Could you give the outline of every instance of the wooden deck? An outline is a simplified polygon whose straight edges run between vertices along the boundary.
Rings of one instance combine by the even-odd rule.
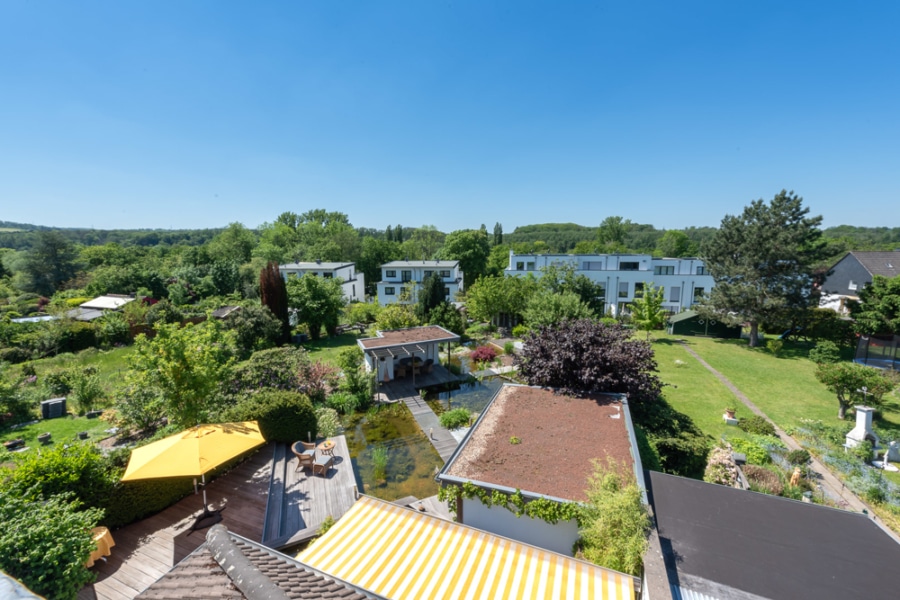
[[[334,464],[325,477],[303,470],[296,470],[297,460],[287,444],[278,443],[274,445],[272,476],[268,495],[269,499],[262,539],[264,544],[277,549],[296,544],[312,537],[325,519],[329,516],[336,520],[349,510],[357,499],[357,484],[345,436],[334,436]]]
[[[159,513],[112,532],[116,544],[107,562],[98,561],[92,569],[97,575],[97,582],[80,590],[78,600],[131,600],[143,591],[204,542],[206,530],[191,532],[190,528],[202,508],[202,495],[191,495]],[[229,530],[255,541],[261,541],[266,501],[270,479],[273,444],[265,446],[236,468],[207,485],[207,498],[213,508],[224,508],[221,521]]]
[[[444,428],[440,424],[439,419],[418,393],[417,389],[433,385],[454,381],[458,378],[441,366],[435,365],[431,374],[417,376],[414,383],[412,376],[381,384],[380,391],[388,402],[402,401],[410,410],[414,418],[445,462],[449,459],[459,442]]]

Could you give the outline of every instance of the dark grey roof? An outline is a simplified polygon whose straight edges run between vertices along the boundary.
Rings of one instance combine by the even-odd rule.
[[[437,267],[452,268],[459,264],[459,260],[396,260],[380,265],[380,268],[394,268],[417,267],[427,268],[428,267],[439,268]]]
[[[816,598],[821,600],[855,598],[895,598],[897,587],[894,566],[900,564],[900,546],[874,522],[864,515],[655,472],[646,472],[646,480],[670,583],[678,589],[725,599],[749,598],[754,595],[772,599]]]
[[[223,306],[211,312],[212,317],[216,318],[223,319],[227,317],[234,312],[241,310],[242,306]]]
[[[900,251],[866,252],[853,251],[849,253],[855,257],[866,270],[873,275],[879,275],[891,278],[900,275]]]
[[[230,532],[223,525],[214,525],[207,534],[207,541],[137,597],[141,600],[181,600],[187,598],[191,600],[275,600],[312,598],[358,600],[379,597],[350,584],[325,575],[310,567],[285,555]]]
[[[674,323],[679,322],[693,318],[699,315],[697,312],[692,310],[687,310],[680,313],[673,315],[668,318],[668,323]]]

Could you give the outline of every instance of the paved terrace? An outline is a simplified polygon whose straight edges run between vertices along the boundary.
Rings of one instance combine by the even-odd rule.
[[[442,460],[446,462],[456,449],[458,442],[449,431],[441,426],[438,418],[429,406],[418,393],[417,388],[422,388],[434,385],[455,381],[459,379],[442,366],[435,364],[432,368],[432,373],[417,375],[414,380],[411,376],[380,384],[379,395],[384,402],[403,402],[410,410],[416,421],[440,455]]]

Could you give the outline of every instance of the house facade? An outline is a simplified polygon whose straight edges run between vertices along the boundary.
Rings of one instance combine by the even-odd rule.
[[[602,286],[604,291],[603,299],[607,313],[620,314],[650,283],[665,290],[663,308],[673,314],[689,309],[714,287],[714,280],[707,271],[704,261],[698,258],[656,258],[648,254],[593,254],[589,255],[543,254],[517,254],[511,250],[509,264],[504,272],[506,276],[542,276],[544,268],[551,266],[561,267],[568,266],[574,268],[575,275],[584,275],[593,282]]]
[[[458,261],[430,260],[415,261],[394,261],[381,265],[381,281],[376,284],[379,305],[384,306],[390,304],[413,304],[417,301],[418,293],[425,279],[435,273],[439,275],[444,285],[444,293],[446,301],[453,301],[458,293],[464,291],[464,275],[460,268]]]
[[[348,263],[316,261],[314,262],[304,262],[279,265],[279,272],[286,282],[293,277],[300,277],[309,275],[327,278],[341,279],[345,299],[349,302],[365,302],[365,287],[364,274],[357,271],[354,263]]]
[[[821,286],[820,307],[832,309],[841,314],[849,314],[848,302],[859,300],[858,291],[873,281],[874,274],[891,278],[900,275],[900,251],[874,252],[860,252],[854,251],[847,254],[832,266]]]

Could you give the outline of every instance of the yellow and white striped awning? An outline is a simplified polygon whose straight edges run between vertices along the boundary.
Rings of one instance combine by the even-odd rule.
[[[335,577],[390,599],[429,599],[532,598],[537,599],[566,598],[634,600],[636,579],[630,576],[456,523],[449,522],[363,495],[349,511],[323,536],[297,557],[300,561]]]

